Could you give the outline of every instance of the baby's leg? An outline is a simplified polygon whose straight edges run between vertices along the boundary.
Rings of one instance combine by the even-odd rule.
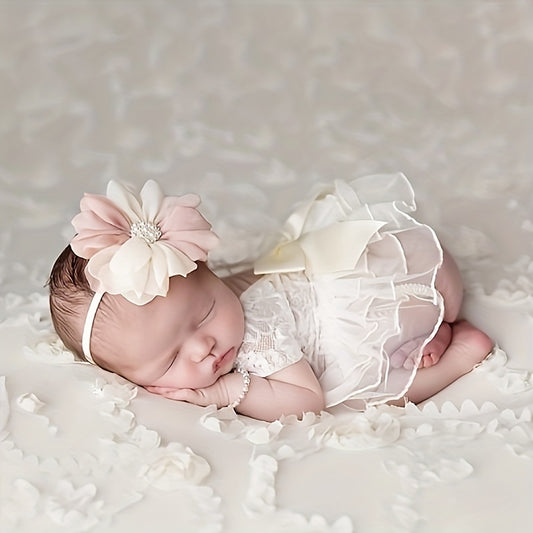
[[[451,328],[449,323],[456,321],[462,304],[463,296],[463,285],[458,267],[450,254],[443,248],[443,262],[436,275],[435,286],[443,298],[444,312],[443,318],[444,320],[435,336],[425,347],[419,368],[426,368],[436,364],[450,343],[451,335]],[[423,338],[416,338],[403,344],[391,355],[391,363],[394,368],[403,367],[410,370],[413,365]]]
[[[460,272],[452,256],[447,251],[443,249],[443,262],[437,273],[435,281],[435,287],[443,297],[444,305],[444,322],[454,323],[457,320],[462,303],[463,297],[463,285]]]
[[[444,320],[433,339],[425,346],[422,358],[418,368],[426,368],[435,365],[448,347],[452,337],[452,330],[449,323],[454,322],[457,318],[462,304],[463,296],[463,285],[460,272],[452,256],[443,248],[443,262],[437,273],[435,281],[435,286],[443,298],[444,308]]]
[[[418,403],[432,396],[465,374],[469,372],[489,354],[493,347],[493,342],[486,334],[466,321],[460,321],[452,324],[452,337],[451,342],[437,364],[426,368],[422,368],[418,370],[414,380],[406,395],[409,401]],[[402,401],[395,401],[390,404],[403,405]]]
[[[443,321],[434,337],[424,348],[422,357],[419,364],[419,368],[424,368],[436,364],[450,343],[451,337],[451,325]],[[415,361],[419,353],[420,348],[426,337],[422,336],[408,341],[403,344],[391,354],[390,360],[393,368],[400,368],[411,369],[415,366]]]

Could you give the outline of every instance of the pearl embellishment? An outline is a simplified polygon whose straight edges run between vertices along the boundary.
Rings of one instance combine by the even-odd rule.
[[[154,244],[161,237],[162,233],[158,226],[150,222],[139,221],[132,224],[130,228],[130,236],[133,237],[137,236],[143,239],[149,244]]]

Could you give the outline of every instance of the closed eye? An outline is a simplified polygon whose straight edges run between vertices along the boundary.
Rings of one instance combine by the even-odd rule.
[[[178,354],[176,352],[176,354],[171,360],[169,365],[165,371],[164,371],[163,375],[164,375],[169,372],[173,365],[176,359]]]
[[[197,327],[200,327],[208,320],[212,313],[214,309],[215,305],[215,301],[214,299],[207,313],[206,314],[199,323]]]

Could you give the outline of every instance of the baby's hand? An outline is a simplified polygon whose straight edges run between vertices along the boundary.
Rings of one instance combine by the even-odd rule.
[[[170,399],[188,402],[200,406],[204,406],[215,405],[219,408],[226,406],[230,403],[228,396],[228,390],[224,383],[224,375],[212,385],[206,388],[194,389],[181,389],[168,387],[152,386],[146,386],[145,389],[152,393],[160,395]]]

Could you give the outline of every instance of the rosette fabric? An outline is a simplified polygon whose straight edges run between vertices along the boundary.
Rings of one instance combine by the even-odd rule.
[[[211,230],[211,226],[197,209],[201,198],[193,194],[176,197],[165,197],[157,181],[147,180],[138,196],[119,182],[109,181],[105,196],[86,193],[80,202],[80,213],[73,218],[72,223],[77,233],[70,243],[75,254],[88,260],[85,272],[91,288],[96,292],[107,292],[111,294],[120,294],[134,304],[144,305],[157,296],[165,296],[168,291],[170,277],[177,275],[185,276],[197,268],[196,261],[207,261],[207,252],[218,243],[218,237]]]

